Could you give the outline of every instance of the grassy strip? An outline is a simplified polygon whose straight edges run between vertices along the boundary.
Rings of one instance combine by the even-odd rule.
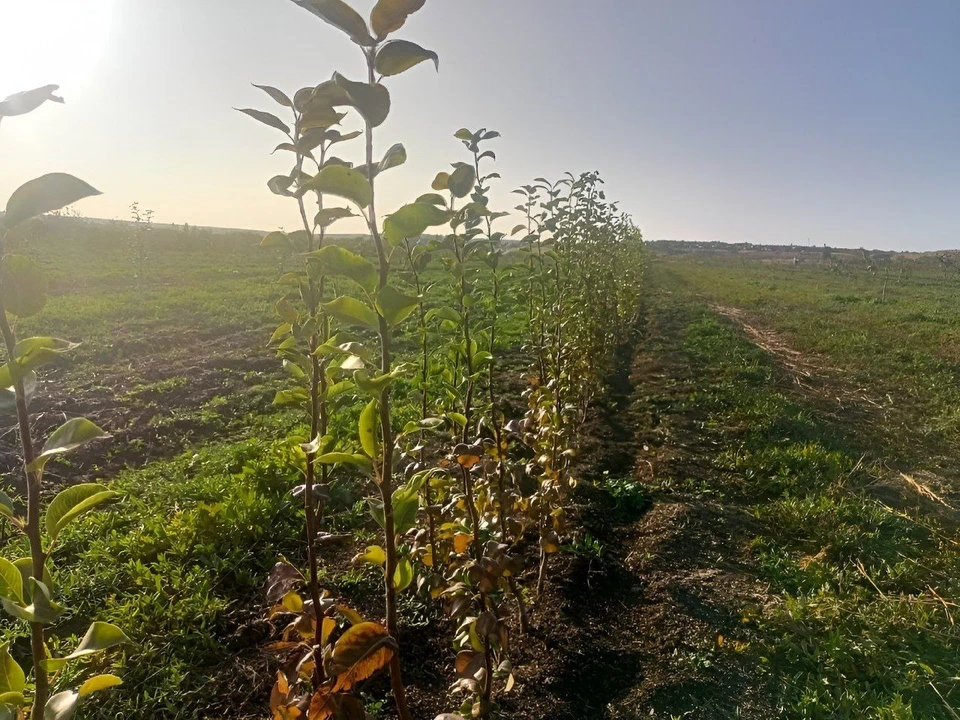
[[[674,294],[669,311],[683,315],[682,347],[697,377],[703,378],[685,408],[706,415],[707,430],[723,437],[727,448],[715,461],[723,483],[722,492],[746,502],[766,530],[753,541],[752,550],[762,575],[784,601],[753,618],[764,641],[762,651],[782,690],[782,704],[787,716],[802,718],[951,718],[938,690],[949,701],[960,671],[957,649],[960,635],[951,618],[954,609],[937,598],[956,598],[960,552],[931,518],[911,519],[884,507],[867,493],[867,485],[875,478],[872,468],[861,463],[861,454],[801,404],[777,388],[785,380],[770,358],[706,308]]]
[[[72,645],[71,633],[81,632],[92,617],[122,624],[137,644],[120,668],[126,688],[89,710],[90,717],[202,718],[218,708],[237,708],[249,694],[263,691],[244,669],[245,656],[265,632],[255,621],[261,613],[260,588],[266,573],[279,555],[296,553],[300,507],[289,491],[297,479],[295,449],[291,443],[251,440],[204,449],[120,475],[112,485],[126,497],[110,510],[88,516],[64,534],[55,581],[67,607],[75,610],[57,629],[58,642],[52,649],[56,655]]]

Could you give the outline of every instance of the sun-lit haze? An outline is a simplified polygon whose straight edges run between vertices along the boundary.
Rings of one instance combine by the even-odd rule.
[[[381,210],[389,211],[426,190],[434,174],[465,155],[452,133],[467,123],[499,129],[500,207],[515,205],[507,191],[537,175],[597,169],[649,238],[928,249],[960,246],[960,3],[954,1],[822,0],[427,0],[431,10],[414,16],[401,35],[440,53],[440,74],[426,64],[388,82],[396,99],[391,117],[379,133],[379,152],[398,140],[406,145],[410,161],[383,176]],[[335,68],[358,77],[362,60],[351,42],[287,0],[0,0],[0,97],[39,85],[58,83],[67,105],[48,104],[29,116],[6,119],[0,127],[0,198],[31,177],[54,170],[75,173],[106,193],[77,206],[86,216],[121,218],[133,200],[155,210],[157,221],[270,230],[298,225],[294,206],[266,190],[267,178],[290,170],[290,157],[268,154],[281,138],[231,108],[270,107],[271,101],[249,83],[273,84],[289,91],[327,79]],[[373,2],[356,0],[353,6],[367,12]],[[357,221],[338,230],[361,231]]]

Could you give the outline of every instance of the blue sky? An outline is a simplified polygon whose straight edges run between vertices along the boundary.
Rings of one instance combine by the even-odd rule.
[[[960,3],[955,0],[589,0],[430,0],[399,34],[441,54],[440,74],[423,65],[389,82],[395,101],[392,116],[379,132],[378,149],[403,141],[411,161],[383,176],[381,209],[388,212],[428,189],[433,174],[465,156],[452,134],[461,126],[495,128],[504,135],[496,145],[503,182],[495,199],[505,210],[516,204],[507,191],[537,176],[596,169],[650,239],[661,238],[930,249],[960,247]],[[270,105],[251,81],[291,90],[327,79],[334,69],[359,77],[362,61],[349,41],[287,0],[0,0],[0,22],[16,29],[0,47],[0,96],[37,85],[58,82],[67,101],[0,125],[0,199],[29,177],[54,170],[76,173],[106,193],[77,207],[88,216],[124,217],[130,201],[155,209],[158,221],[265,229],[297,227],[294,207],[265,189],[267,178],[288,170],[288,158],[268,155],[278,138],[231,108]],[[373,2],[354,0],[354,7],[367,13]]]

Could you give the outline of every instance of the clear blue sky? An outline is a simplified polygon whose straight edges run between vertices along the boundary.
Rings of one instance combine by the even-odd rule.
[[[461,126],[498,128],[502,207],[515,205],[506,191],[538,175],[597,169],[649,238],[797,243],[924,249],[960,247],[960,0],[430,0],[399,34],[435,50],[442,56],[439,76],[425,64],[390,82],[395,110],[379,135],[379,150],[404,141],[411,161],[383,177],[381,210],[388,211],[426,190],[435,172],[464,157],[452,133]],[[33,175],[53,170],[74,172],[106,193],[77,207],[88,216],[123,217],[134,199],[156,211],[158,221],[266,229],[297,227],[293,207],[266,191],[265,180],[288,169],[288,158],[268,155],[278,138],[230,108],[270,105],[250,81],[292,89],[327,79],[335,68],[358,77],[361,60],[348,40],[286,0],[0,0],[0,96],[37,85],[59,82],[67,101],[0,125],[0,199]],[[366,13],[373,2],[354,0],[354,6]]]

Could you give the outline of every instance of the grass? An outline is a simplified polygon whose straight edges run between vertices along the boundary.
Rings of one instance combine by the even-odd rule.
[[[955,275],[945,276],[932,257],[903,258],[892,263],[888,277],[884,268],[871,271],[858,265],[800,264],[686,255],[662,259],[665,272],[711,302],[742,309],[758,322],[783,334],[794,349],[820,357],[843,374],[852,387],[868,388],[875,399],[890,406],[880,445],[893,446],[899,454],[917,461],[924,453],[911,452],[918,442],[938,455],[955,455],[960,449],[960,281]]]
[[[841,322],[849,335],[857,318],[831,319],[817,326],[813,318],[821,309],[818,290],[795,279],[767,290],[772,273],[783,279],[784,268],[741,268],[686,259],[669,261],[658,273],[669,291],[658,310],[682,316],[683,336],[676,340],[699,381],[693,393],[677,402],[702,417],[706,432],[722,440],[724,449],[713,460],[724,495],[748,506],[762,529],[750,547],[759,573],[781,602],[744,619],[755,624],[762,641],[754,650],[764,657],[784,715],[797,718],[952,718],[938,691],[949,699],[956,689],[960,663],[955,650],[960,640],[948,602],[960,596],[958,546],[935,518],[909,515],[884,505],[869,490],[885,469],[855,444],[856,434],[825,419],[770,356],[694,297],[694,292],[757,309],[765,304],[757,293],[792,293],[793,303],[760,316],[786,318],[782,325],[812,348],[827,352]],[[889,351],[881,357],[860,357],[862,372],[882,375],[899,362]],[[856,351],[848,346],[836,359],[856,366]],[[859,351],[878,348],[876,336],[868,334]],[[882,306],[877,312],[896,312]]]

